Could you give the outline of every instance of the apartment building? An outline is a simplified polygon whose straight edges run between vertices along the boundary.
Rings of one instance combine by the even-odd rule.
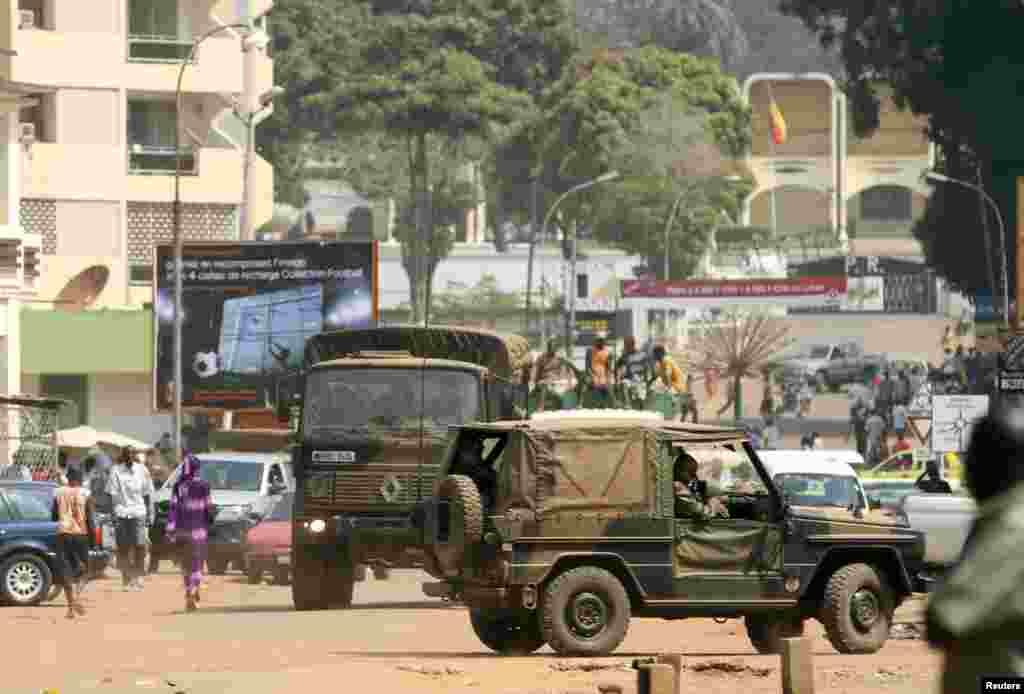
[[[177,131],[180,148],[182,231],[185,241],[219,241],[240,239],[239,216],[243,198],[247,118],[259,110],[261,96],[272,90],[272,60],[264,43],[243,40],[251,33],[232,25],[247,24],[263,30],[273,0],[0,0],[0,45],[12,51],[0,57],[0,75],[26,94],[10,135],[18,144],[8,146],[8,201],[19,213],[7,223],[27,248],[38,248],[38,272],[32,297],[20,310],[20,373],[8,378],[7,390],[59,396],[76,403],[66,414],[65,425],[87,423],[149,440],[169,428],[169,418],[152,413],[153,328],[151,315],[154,245],[171,242]],[[255,228],[272,217],[272,170],[267,162],[255,155],[248,181],[252,193],[247,228]],[[182,76],[180,110],[175,100],[179,72]],[[198,37],[203,37],[192,61],[187,62]]]

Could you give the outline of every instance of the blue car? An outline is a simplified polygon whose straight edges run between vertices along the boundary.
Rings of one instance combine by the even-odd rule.
[[[23,606],[35,605],[53,597],[54,579],[58,572],[56,548],[57,524],[51,520],[52,504],[57,485],[49,482],[0,481],[0,600],[8,605]],[[111,554],[96,546],[94,541],[90,551],[90,576],[101,574],[109,563]]]

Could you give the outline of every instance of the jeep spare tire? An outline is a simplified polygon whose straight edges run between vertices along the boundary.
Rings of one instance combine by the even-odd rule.
[[[483,536],[483,514],[481,497],[475,483],[469,477],[461,475],[450,475],[443,478],[439,485],[437,497],[437,516],[433,533],[433,546],[435,558],[440,568],[448,575],[457,574],[469,547],[480,542]]]

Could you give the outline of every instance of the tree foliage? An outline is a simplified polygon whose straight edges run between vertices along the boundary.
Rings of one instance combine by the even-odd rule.
[[[442,0],[430,3],[377,0],[370,3],[344,0],[338,4],[348,7],[350,44],[320,46],[320,63],[329,88],[307,97],[305,102],[329,116],[334,126],[343,133],[383,135],[406,155],[404,169],[411,198],[400,202],[399,236],[403,246],[403,264],[410,275],[414,321],[420,318],[434,269],[450,250],[452,241],[443,217],[449,203],[461,198],[459,187],[445,174],[443,184],[436,184],[433,169],[440,163],[430,155],[439,147],[458,146],[472,138],[494,139],[503,128],[526,117],[534,105],[529,93],[554,76],[572,45],[564,9],[552,0]]]
[[[623,174],[622,184],[607,184],[576,193],[562,201],[551,221],[553,228],[567,240],[576,229],[592,231],[596,238],[652,259],[664,255],[662,228],[676,199],[685,186],[699,189],[677,220],[671,238],[684,240],[676,249],[672,268],[683,274],[693,269],[693,256],[703,251],[714,205],[734,212],[739,200],[719,187],[703,185],[720,177],[733,158],[742,154],[749,144],[749,113],[741,101],[734,81],[721,73],[713,62],[651,46],[629,51],[599,51],[579,56],[541,100],[541,110],[499,147],[491,165],[492,186],[502,197],[504,211],[524,223],[530,216],[529,180],[535,175],[539,181],[539,211],[547,211],[559,196],[576,185],[614,169]]]
[[[867,3],[850,3],[837,0],[782,0],[782,10],[801,19],[819,37],[823,45],[838,52],[847,76],[845,89],[853,108],[855,131],[863,135],[879,125],[880,84],[891,88],[896,105],[929,117],[928,133],[940,150],[942,170],[951,177],[976,182],[979,171],[985,187],[990,188],[1011,228],[1015,217],[1012,179],[1022,170],[1024,143],[1014,136],[1024,101],[1024,90],[1018,88],[1024,78],[1018,67],[1024,59],[1024,45],[1018,39],[1024,27],[1024,8],[1018,0],[993,0],[981,3],[964,0],[883,0]],[[976,196],[951,189],[931,198],[925,218],[915,229],[930,262],[956,287],[969,291],[987,286],[985,256],[975,251],[983,246],[981,215]],[[1012,235],[1008,240],[1008,261],[1012,269],[1015,253]],[[984,46],[999,46],[997,52]]]

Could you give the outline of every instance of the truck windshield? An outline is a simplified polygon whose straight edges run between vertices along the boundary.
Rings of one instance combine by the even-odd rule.
[[[858,503],[860,495],[855,477],[825,474],[795,473],[785,473],[774,476],[775,481],[791,504],[795,506],[839,507],[845,508]]]
[[[419,429],[421,412],[425,415],[424,426],[442,428],[478,419],[480,415],[480,398],[478,381],[473,374],[458,370],[378,368],[345,368],[315,371],[307,377],[307,390],[304,405],[303,435],[308,438],[332,437],[338,434],[373,427],[396,430]]]

